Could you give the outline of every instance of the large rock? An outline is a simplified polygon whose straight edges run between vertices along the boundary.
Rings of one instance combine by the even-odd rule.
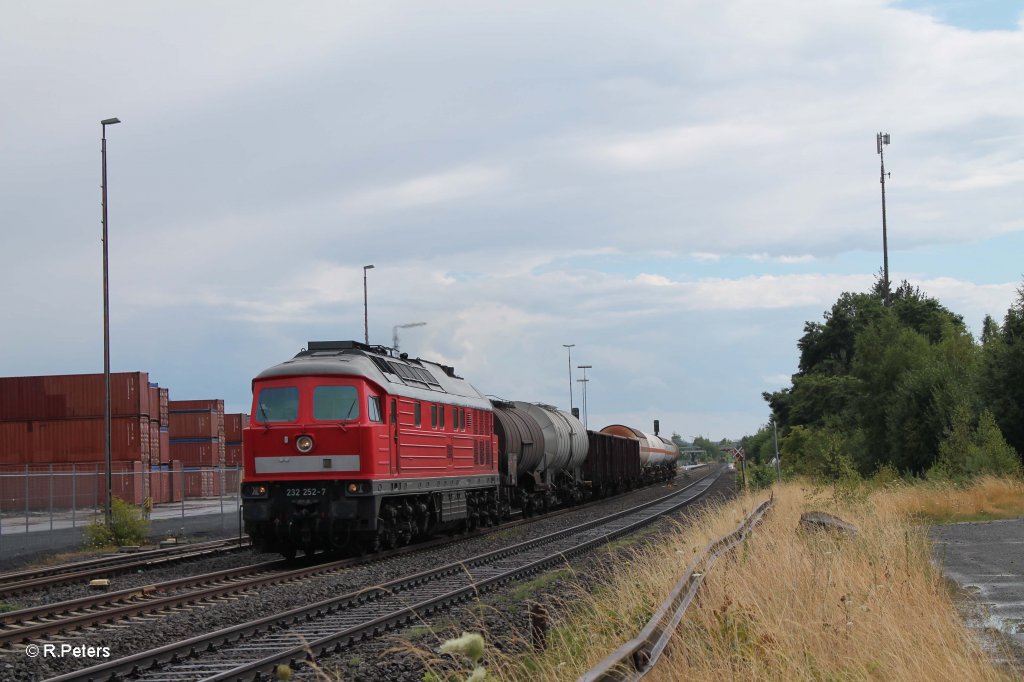
[[[817,511],[812,511],[801,514],[800,525],[805,529],[818,531],[825,530],[831,531],[852,536],[857,535],[857,528],[854,526],[831,514]]]

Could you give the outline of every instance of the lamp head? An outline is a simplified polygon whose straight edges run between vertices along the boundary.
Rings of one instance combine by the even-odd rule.
[[[103,126],[116,124],[122,122],[118,118],[114,117],[115,118],[110,118],[102,120],[101,123]]]

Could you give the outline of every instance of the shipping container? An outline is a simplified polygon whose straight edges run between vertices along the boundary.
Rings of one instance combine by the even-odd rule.
[[[166,427],[160,427],[160,434],[159,463],[161,465],[170,463],[171,459],[169,429]]]
[[[213,411],[224,412],[224,401],[221,399],[205,399],[201,400],[179,400],[169,401],[169,408],[170,412],[204,411]]]
[[[87,419],[66,419],[46,421],[33,420],[0,422],[0,464],[97,462],[105,460],[105,427],[103,418]],[[141,461],[144,454],[148,458],[150,450],[150,433],[148,417],[116,417],[111,419],[111,459],[119,461]]]
[[[225,441],[227,444],[238,443],[242,442],[242,430],[248,423],[248,414],[241,413],[224,414],[225,436]]]
[[[28,377],[0,377],[0,421],[50,420],[104,417],[104,374],[82,374],[76,375],[34,376]],[[148,372],[131,372],[127,373],[112,373],[110,378],[111,414],[116,417],[150,415],[150,398]]]
[[[177,412],[172,410],[169,415],[169,424],[170,436],[172,440],[188,438],[224,438],[225,429],[223,413],[212,411],[201,411]]]
[[[150,417],[149,423],[150,445],[149,459],[151,464],[159,464],[161,461],[161,446],[159,421]]]
[[[170,441],[170,460],[175,461],[180,461],[183,466],[190,467],[212,467],[223,466],[225,455],[225,446],[221,439],[172,439]]]
[[[243,462],[242,456],[243,452],[241,443],[225,443],[225,467],[241,467]]]
[[[161,428],[167,428],[169,425],[169,389],[163,388],[158,388],[159,402],[158,408],[159,414],[159,419]]]

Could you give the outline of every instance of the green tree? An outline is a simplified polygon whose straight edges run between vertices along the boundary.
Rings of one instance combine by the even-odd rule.
[[[1024,453],[1024,286],[1017,289],[1017,298],[1008,310],[1001,326],[995,330],[987,325],[983,331],[983,354],[980,384],[983,402],[990,411],[1007,442],[1019,453]]]

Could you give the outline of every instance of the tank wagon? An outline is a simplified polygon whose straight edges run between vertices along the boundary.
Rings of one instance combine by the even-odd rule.
[[[667,440],[642,440],[636,430],[587,431],[576,417],[551,405],[488,399],[449,366],[352,341],[312,342],[294,357],[255,376],[250,421],[243,433],[244,451],[243,514],[246,530],[256,545],[292,557],[301,552],[388,549],[439,532],[493,524],[518,512],[526,516],[659,480],[675,466]]]
[[[644,483],[669,480],[675,475],[676,465],[680,455],[678,446],[672,441],[658,435],[658,422],[655,420],[655,434],[649,434],[633,427],[621,425],[610,425],[601,429],[601,433],[636,439],[639,444],[639,456],[642,468],[641,478]]]

